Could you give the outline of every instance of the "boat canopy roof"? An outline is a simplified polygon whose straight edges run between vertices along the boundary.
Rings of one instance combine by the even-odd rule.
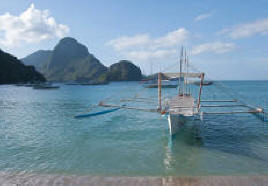
[[[162,73],[163,75],[169,78],[181,77],[185,77],[186,76],[190,78],[201,78],[202,74],[204,75],[204,73],[189,73],[191,72],[187,73],[181,72],[183,73]]]

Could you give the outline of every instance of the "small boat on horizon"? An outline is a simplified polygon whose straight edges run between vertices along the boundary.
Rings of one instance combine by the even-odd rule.
[[[203,86],[208,86],[213,84],[213,81],[210,81],[204,80],[202,83]],[[193,84],[199,86],[200,86],[200,81],[194,81]]]
[[[161,80],[161,88],[177,88],[178,86],[178,80],[179,82],[178,78],[171,78],[169,79]],[[156,80],[145,80],[143,83],[143,87],[148,88],[158,88],[158,81]]]
[[[16,84],[15,85],[15,86],[22,87],[22,86],[25,87],[33,87],[40,84],[41,83],[18,83]]]
[[[38,84],[33,86],[33,89],[58,89],[61,87],[59,86],[53,86],[52,83],[44,83],[42,84]]]
[[[108,85],[109,83],[109,81],[104,81],[90,80],[92,81],[82,82],[75,82],[77,81],[65,83],[65,85],[85,85],[83,86],[92,85]]]

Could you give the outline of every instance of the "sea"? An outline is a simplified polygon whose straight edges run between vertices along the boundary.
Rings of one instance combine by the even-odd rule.
[[[49,90],[39,90],[28,87],[9,85],[0,85],[0,173],[63,175],[120,176],[205,176],[216,175],[231,176],[268,175],[268,122],[263,121],[261,117],[251,114],[237,114],[219,115],[205,114],[201,117],[196,117],[194,121],[184,124],[179,133],[172,137],[169,134],[167,116],[152,112],[130,109],[122,109],[109,113],[92,117],[77,119],[73,117],[82,113],[92,113],[110,109],[97,106],[99,102],[116,105],[125,105],[129,107],[155,109],[157,105],[157,89],[144,88],[139,82],[113,82],[107,85],[87,86],[58,84],[61,89]],[[268,108],[268,81],[215,81],[213,85],[203,87],[202,100],[239,100],[239,102],[216,103],[202,102],[203,105],[236,104],[246,104]],[[240,108],[234,107],[223,108],[207,107],[204,112],[236,111],[249,110],[244,107]],[[171,89],[163,89],[163,100],[175,95],[179,90],[170,88]],[[199,87],[191,84],[191,93],[197,97]]]

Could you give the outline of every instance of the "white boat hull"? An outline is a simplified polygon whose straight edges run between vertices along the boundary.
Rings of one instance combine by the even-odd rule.
[[[169,114],[168,117],[169,129],[170,135],[173,135],[179,132],[182,126],[184,126],[187,122],[187,121],[191,120],[192,117],[190,116],[186,116],[179,114]]]

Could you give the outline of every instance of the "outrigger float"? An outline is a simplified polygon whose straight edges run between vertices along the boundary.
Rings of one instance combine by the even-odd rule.
[[[138,102],[153,103],[157,103],[157,108],[140,108],[124,105],[108,104],[101,101],[97,106],[111,108],[100,112],[92,113],[88,113],[75,116],[75,118],[79,118],[95,116],[110,113],[116,111],[120,109],[127,109],[143,111],[160,113],[162,115],[168,115],[168,120],[169,132],[171,136],[177,133],[183,125],[185,125],[189,122],[195,120],[196,118],[201,120],[206,115],[213,115],[236,114],[253,114],[263,121],[267,121],[264,116],[268,114],[263,108],[249,105],[245,104],[241,102],[236,99],[224,100],[201,100],[203,86],[205,85],[204,81],[205,75],[203,72],[199,73],[188,72],[189,61],[185,51],[184,51],[182,47],[180,58],[180,71],[177,73],[158,73],[158,99],[136,97],[128,99],[121,99],[120,102],[129,102],[133,101]],[[172,78],[178,78],[178,93],[173,97],[163,101],[162,94],[162,76]],[[191,90],[188,86],[189,82],[189,78],[199,78],[199,87],[198,96],[194,97],[191,92]],[[203,108],[232,108],[230,107],[244,108],[244,110],[228,111],[219,111],[211,112],[203,111]]]

